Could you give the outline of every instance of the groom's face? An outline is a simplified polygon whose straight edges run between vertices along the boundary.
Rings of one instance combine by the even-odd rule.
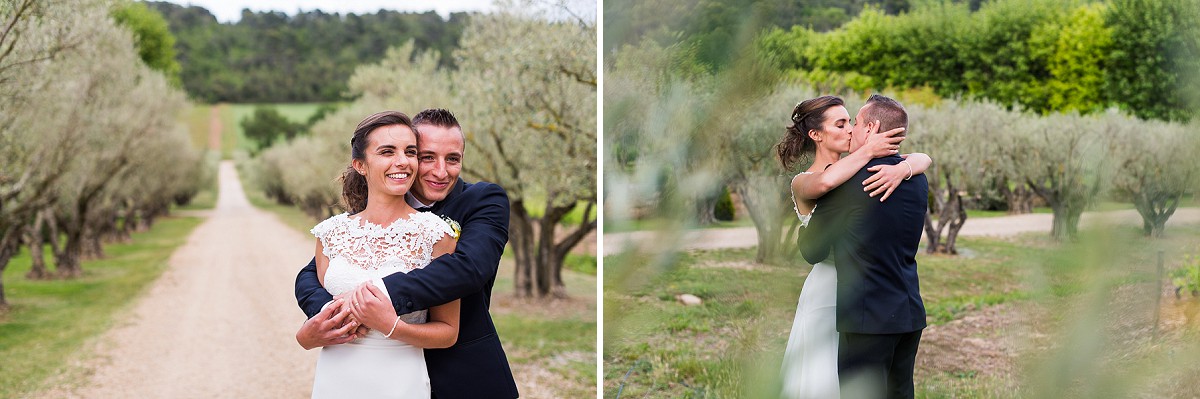
[[[455,184],[461,171],[463,155],[465,145],[461,129],[457,127],[443,127],[426,124],[416,126],[419,133],[419,138],[417,183],[412,192],[415,197],[422,202],[428,203],[444,200]]]
[[[868,104],[860,108],[854,119],[854,125],[851,131],[850,152],[853,152],[859,149],[862,145],[870,128],[870,123],[863,118],[869,116],[867,110],[870,105]]]

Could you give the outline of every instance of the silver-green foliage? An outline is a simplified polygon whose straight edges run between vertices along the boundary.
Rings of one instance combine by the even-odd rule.
[[[910,115],[909,139],[903,145],[902,152],[923,152],[931,156],[935,163],[925,172],[929,185],[930,201],[925,223],[926,250],[931,253],[957,253],[955,245],[958,233],[967,219],[966,209],[975,203],[984,192],[996,185],[1007,184],[1006,174],[1007,164],[1004,160],[1002,132],[1009,132],[1017,119],[1003,108],[989,102],[969,102],[947,101],[936,107],[926,107],[911,103],[906,107]]]
[[[1196,162],[1196,154],[1200,152],[1200,141],[1196,134],[1198,129],[1195,123],[1188,125],[1137,120],[1111,115],[1106,122],[1119,131],[1114,157],[1109,161],[1117,167],[1112,176],[1112,181],[1115,197],[1121,200],[1133,202],[1143,221],[1144,234],[1158,237],[1162,235],[1168,218],[1174,213],[1185,195],[1195,193],[1194,189],[1200,177],[1200,162]]]
[[[53,221],[47,228],[59,230],[66,239],[54,252],[60,274],[79,274],[79,261],[86,251],[97,256],[103,236],[121,236],[165,213],[178,194],[195,190],[195,168],[201,167],[200,154],[192,146],[175,118],[187,103],[182,93],[170,87],[163,75],[147,67],[137,55],[132,34],[109,19],[108,1],[21,1],[0,7],[0,19],[10,28],[0,40],[0,96],[0,152],[0,220],[0,269],[19,243],[18,235],[32,228],[36,213],[47,214]]]

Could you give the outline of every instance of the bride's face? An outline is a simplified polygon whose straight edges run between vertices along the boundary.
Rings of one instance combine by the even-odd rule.
[[[851,133],[853,127],[847,109],[843,106],[835,106],[827,109],[823,114],[824,121],[822,122],[820,130],[810,133],[817,142],[817,146],[839,153],[849,152]]]
[[[409,191],[416,177],[417,165],[417,139],[412,129],[403,125],[388,125],[376,129],[368,134],[368,143],[365,151],[365,160],[353,159],[354,168],[366,177],[369,198],[377,198],[377,196],[402,196]]]

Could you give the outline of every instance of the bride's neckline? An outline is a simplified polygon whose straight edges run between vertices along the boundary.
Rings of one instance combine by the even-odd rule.
[[[356,225],[361,228],[378,229],[387,230],[393,227],[393,226],[402,225],[412,220],[413,216],[419,212],[414,210],[413,212],[402,215],[393,220],[385,226],[381,224],[373,223],[365,217],[354,214],[352,215],[347,213],[346,216],[349,221],[355,222]]]

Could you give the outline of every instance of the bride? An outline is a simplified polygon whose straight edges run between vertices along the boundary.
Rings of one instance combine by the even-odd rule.
[[[849,151],[853,124],[841,98],[833,96],[822,96],[801,102],[794,108],[791,118],[793,124],[787,128],[785,136],[775,147],[784,169],[790,169],[803,159],[811,158],[813,162],[807,170],[795,176],[790,185],[796,211],[802,226],[806,226],[815,209],[816,200],[847,181],[873,158],[897,154],[903,127],[875,135],[879,125],[877,121],[855,121],[866,124],[869,135],[860,149],[841,159],[841,154]],[[797,306],[796,315],[786,348],[783,364],[783,398],[839,398],[838,361],[838,336],[835,313],[837,280],[834,259],[827,259],[814,265],[804,282]],[[880,201],[886,200],[898,184],[915,174],[923,173],[933,162],[926,154],[915,153],[901,156],[906,159],[897,165],[875,166],[867,170],[876,173],[862,183],[873,198],[881,194]]]
[[[316,268],[321,284],[338,298],[328,306],[340,306],[339,312],[353,318],[347,323],[350,330],[360,324],[370,331],[349,343],[324,347],[318,357],[312,398],[430,398],[431,394],[423,348],[444,348],[453,345],[458,335],[460,300],[428,309],[397,316],[385,289],[371,285],[370,281],[399,271],[406,272],[428,265],[434,257],[455,251],[454,232],[447,223],[432,213],[417,212],[403,199],[417,176],[417,135],[408,117],[401,112],[387,111],[369,116],[358,125],[351,140],[352,162],[343,175],[343,196],[351,211],[326,219],[311,230],[316,237]]]

